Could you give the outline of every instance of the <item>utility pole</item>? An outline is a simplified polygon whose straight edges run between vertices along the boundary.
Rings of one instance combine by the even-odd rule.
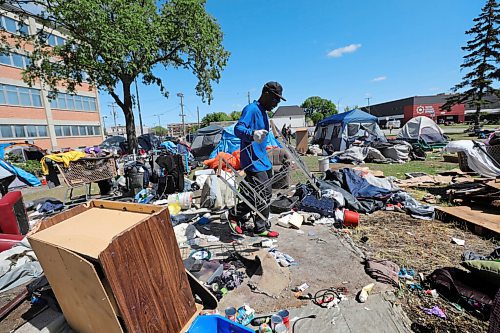
[[[182,120],[182,129],[183,137],[187,136],[186,135],[185,128],[185,119],[184,110],[183,97],[184,97],[183,93],[177,93],[177,96],[181,98],[180,99],[181,112],[180,116]]]
[[[137,82],[136,78],[135,80],[135,84],[137,100],[137,105],[139,118],[140,126],[140,132],[142,136],[143,134],[143,128],[142,117],[140,105],[139,94]]]
[[[102,116],[102,122],[103,130],[103,134],[107,135],[106,125],[105,124],[105,118],[106,120],[107,116]]]
[[[111,108],[111,113],[113,117],[114,121],[115,131],[118,132],[117,121],[117,113],[115,109],[117,106],[115,102],[111,102],[113,103],[109,103],[108,106],[109,107]]]
[[[152,116],[157,116],[158,118],[158,128],[159,126],[158,130],[162,129],[161,128],[161,124],[160,117],[161,116],[165,114],[156,114]]]
[[[248,100],[248,104],[252,103],[250,101],[250,93],[248,90],[247,94]]]
[[[199,108],[197,105],[197,118],[198,128],[200,128],[200,119],[199,112]]]
[[[368,103],[367,104],[368,109],[368,113],[371,114],[370,103],[370,101],[371,97],[366,97],[365,100],[366,98]]]

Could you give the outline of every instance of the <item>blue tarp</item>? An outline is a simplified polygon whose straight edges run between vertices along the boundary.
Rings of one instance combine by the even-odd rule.
[[[344,124],[356,122],[378,122],[378,118],[365,112],[358,109],[355,109],[350,111],[333,115],[324,119],[317,124],[320,126],[325,126],[334,123],[340,123]]]
[[[34,175],[25,171],[24,170],[14,166],[7,162],[2,159],[0,159],[0,167],[1,167],[16,175],[17,179],[18,179],[27,186],[40,186],[41,184],[40,180]]]
[[[167,141],[163,142],[159,145],[163,147],[168,151],[175,154],[177,153],[177,145],[174,143],[170,141]]]
[[[225,152],[230,154],[239,149],[240,149],[240,144],[241,140],[235,135],[234,130],[235,124],[227,127],[223,130],[221,138],[217,145],[212,152],[209,157],[209,159],[215,158],[219,152]],[[282,147],[278,141],[271,130],[267,136],[267,146],[273,146]]]
[[[15,143],[0,143],[0,159],[4,159],[5,152],[5,148],[13,145]]]

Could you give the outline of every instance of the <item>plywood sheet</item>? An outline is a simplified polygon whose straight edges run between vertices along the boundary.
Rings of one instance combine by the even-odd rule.
[[[100,252],[106,248],[110,243],[113,237],[131,227],[150,215],[145,214],[120,210],[105,209],[93,207],[76,215],[69,217],[61,223],[56,224],[32,235],[32,238],[64,248],[97,259]]]
[[[189,285],[171,223],[166,210],[160,214],[155,215],[129,229],[126,233],[117,236],[107,248],[99,255],[99,259],[115,296],[119,309],[127,328],[131,332],[156,332],[179,333],[196,311],[194,300]]]
[[[497,233],[500,233],[500,212],[496,211],[485,211],[479,208],[472,208],[468,206],[456,206],[454,207],[441,207],[435,208],[439,211],[451,215],[455,217],[471,223]]]
[[[108,332],[113,333],[123,332],[109,298],[92,264],[76,254],[61,248],[30,238],[30,242],[43,268],[47,278],[63,311],[65,317],[71,327],[78,332]]]

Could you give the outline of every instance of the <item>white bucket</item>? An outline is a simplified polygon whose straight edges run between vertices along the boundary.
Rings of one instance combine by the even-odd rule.
[[[193,193],[191,192],[181,192],[183,193],[178,193],[169,195],[167,198],[167,203],[178,203],[181,207],[183,209],[190,209],[193,199]]]
[[[322,158],[318,159],[319,169],[320,172],[326,172],[329,168],[329,161],[330,157],[324,157],[326,158]]]

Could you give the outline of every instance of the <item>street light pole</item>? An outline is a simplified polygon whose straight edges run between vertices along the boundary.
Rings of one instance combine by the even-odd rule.
[[[115,109],[116,105],[117,106],[115,102],[111,103],[108,104],[108,105],[111,109],[111,113],[113,117],[114,121],[115,131],[118,132],[117,121],[117,113]]]
[[[371,114],[370,103],[370,101],[371,97],[366,97],[367,101],[368,113]]]
[[[183,93],[177,93],[177,96],[181,98],[180,99],[181,112],[180,116],[182,120],[182,132],[184,138],[186,136],[185,127],[185,119],[184,110],[183,97],[184,97]]]

